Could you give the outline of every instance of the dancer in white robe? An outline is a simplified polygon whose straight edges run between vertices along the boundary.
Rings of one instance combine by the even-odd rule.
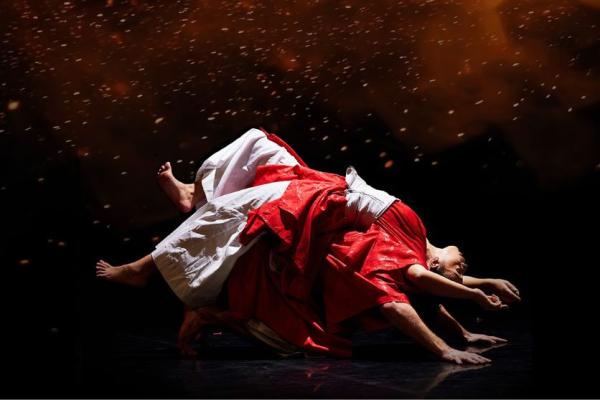
[[[195,205],[197,210],[173,232],[157,245],[151,255],[158,269],[176,295],[188,306],[194,308],[214,304],[226,279],[237,260],[255,241],[242,246],[238,236],[246,224],[249,211],[282,196],[290,182],[277,182],[255,187],[248,187],[252,181],[258,166],[268,164],[297,165],[298,161],[284,148],[269,140],[263,131],[251,129],[226,147],[206,159],[196,173],[196,183],[200,183],[203,195]]]

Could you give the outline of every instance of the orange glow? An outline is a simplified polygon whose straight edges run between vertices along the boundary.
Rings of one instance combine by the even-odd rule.
[[[130,86],[127,83],[123,82],[117,82],[111,85],[111,90],[116,94],[120,96],[124,96],[129,94],[130,90]]]

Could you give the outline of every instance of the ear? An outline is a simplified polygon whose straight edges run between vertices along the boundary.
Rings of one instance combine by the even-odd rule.
[[[430,270],[434,272],[439,269],[440,265],[439,261],[439,257],[432,257],[429,262],[429,266]]]

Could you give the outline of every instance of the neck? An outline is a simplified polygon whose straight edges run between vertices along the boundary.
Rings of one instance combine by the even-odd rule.
[[[426,252],[427,262],[429,265],[430,260],[434,258],[434,257],[438,257],[441,250],[441,249],[433,245],[428,241],[427,242],[427,248]]]

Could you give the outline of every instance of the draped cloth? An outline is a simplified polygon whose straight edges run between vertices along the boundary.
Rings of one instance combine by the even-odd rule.
[[[375,311],[377,306],[391,301],[410,302],[406,292],[411,289],[404,276],[407,267],[414,264],[426,265],[425,251],[426,235],[424,227],[417,214],[402,202],[396,201],[367,230],[356,230],[346,216],[345,180],[337,175],[320,172],[301,166],[266,165],[258,167],[253,185],[260,185],[281,181],[290,181],[289,185],[282,196],[250,212],[246,226],[239,236],[242,243],[254,240],[263,235],[257,244],[238,260],[229,277],[228,286],[229,308],[236,318],[260,320],[287,341],[303,349],[343,357],[351,355],[350,325],[356,323],[368,330],[386,327],[386,323]]]
[[[384,192],[372,188],[349,167],[345,177],[308,168],[291,147],[275,135],[252,128],[226,147],[209,157],[198,170],[197,179],[205,192],[205,199],[196,205],[197,210],[171,234],[158,244],[152,256],[159,270],[171,288],[186,305],[193,307],[214,304],[226,284],[230,312],[239,321],[254,322],[276,342],[288,343],[301,349],[348,357],[351,353],[350,333],[356,324],[370,331],[387,325],[375,311],[377,306],[392,301],[409,302],[407,294],[411,289],[404,276],[405,268],[415,263],[425,266],[425,230],[418,216],[405,204]]]

